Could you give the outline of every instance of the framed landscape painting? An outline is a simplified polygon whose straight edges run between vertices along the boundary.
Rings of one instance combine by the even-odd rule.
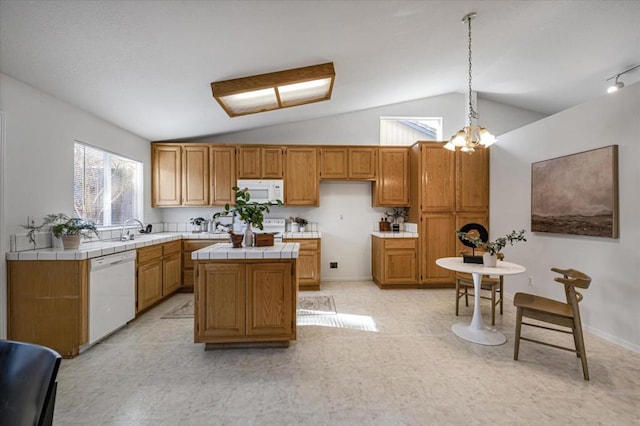
[[[618,172],[617,168],[618,146],[613,145],[601,148],[538,162],[532,164],[531,232],[541,232],[583,235],[614,238],[618,238]]]

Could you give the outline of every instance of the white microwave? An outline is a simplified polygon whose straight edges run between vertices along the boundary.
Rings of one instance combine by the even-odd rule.
[[[250,202],[257,202],[261,203],[274,202],[278,200],[284,201],[284,189],[283,180],[272,179],[252,180],[247,180],[239,179],[237,182],[237,186],[241,189],[247,189],[250,195]]]

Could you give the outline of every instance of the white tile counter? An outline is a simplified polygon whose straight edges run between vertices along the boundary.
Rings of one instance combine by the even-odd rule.
[[[168,242],[183,239],[211,239],[228,241],[229,237],[228,233],[220,233],[164,232],[166,233],[144,234],[137,234],[134,240],[121,241],[117,240],[83,240],[80,246],[77,250],[65,250],[61,248],[49,248],[16,252],[8,252],[5,260],[83,260],[120,252],[137,249],[146,246]]]
[[[317,239],[322,237],[322,236],[321,232],[312,231],[310,232],[285,232],[282,234],[282,238],[287,239]]]
[[[418,233],[414,232],[410,232],[402,231],[398,232],[386,231],[374,231],[373,230],[372,235],[379,238],[418,238]]]
[[[233,248],[231,243],[221,243],[215,245],[194,251],[192,254],[192,260],[216,260],[239,259],[285,259],[298,258],[300,243],[277,243],[273,246]]]

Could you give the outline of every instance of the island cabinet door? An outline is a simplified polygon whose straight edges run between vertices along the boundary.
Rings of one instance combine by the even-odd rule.
[[[258,263],[247,265],[247,336],[277,336],[290,335],[292,331],[292,296],[292,270],[291,263]]]
[[[199,264],[198,269],[198,278],[195,284],[197,288],[195,292],[195,311],[196,319],[195,342],[205,341],[209,337],[232,337],[245,335],[245,265],[239,264]]]

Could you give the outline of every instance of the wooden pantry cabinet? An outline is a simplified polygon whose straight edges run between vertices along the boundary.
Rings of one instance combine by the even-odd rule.
[[[408,221],[419,223],[419,238],[418,257],[419,283],[430,286],[445,286],[452,285],[454,281],[454,272],[435,266],[435,260],[442,257],[458,256],[463,247],[454,232],[465,224],[471,222],[480,223],[487,227],[489,222],[489,152],[487,148],[477,150],[472,154],[444,150],[442,142],[419,142],[411,147],[411,202]]]
[[[408,287],[416,287],[417,282],[417,238],[383,238],[372,235],[372,273],[374,282],[381,288]]]
[[[284,185],[285,197],[284,204],[288,206],[319,206],[319,179],[318,148],[306,146],[287,146],[285,153],[285,162]]]
[[[298,289],[303,291],[310,290],[320,290],[321,274],[321,239],[317,238],[302,238],[298,239],[292,238],[283,238],[283,242],[300,243],[299,256],[297,260]]]
[[[283,169],[284,147],[280,146],[238,146],[237,156],[238,172],[238,179],[282,179],[284,175]]]
[[[322,146],[320,149],[320,180],[374,180],[377,174],[378,164],[377,156],[378,152],[378,147],[355,147],[333,146]]]
[[[198,144],[176,144],[154,143],[152,147],[152,207],[200,206],[217,205],[223,205],[235,199],[232,188],[236,183],[235,154],[235,147]]]
[[[182,268],[181,249],[182,248],[180,240],[170,242],[161,244],[157,244],[137,249],[136,268],[136,313],[143,311],[179,289],[181,285]]]

